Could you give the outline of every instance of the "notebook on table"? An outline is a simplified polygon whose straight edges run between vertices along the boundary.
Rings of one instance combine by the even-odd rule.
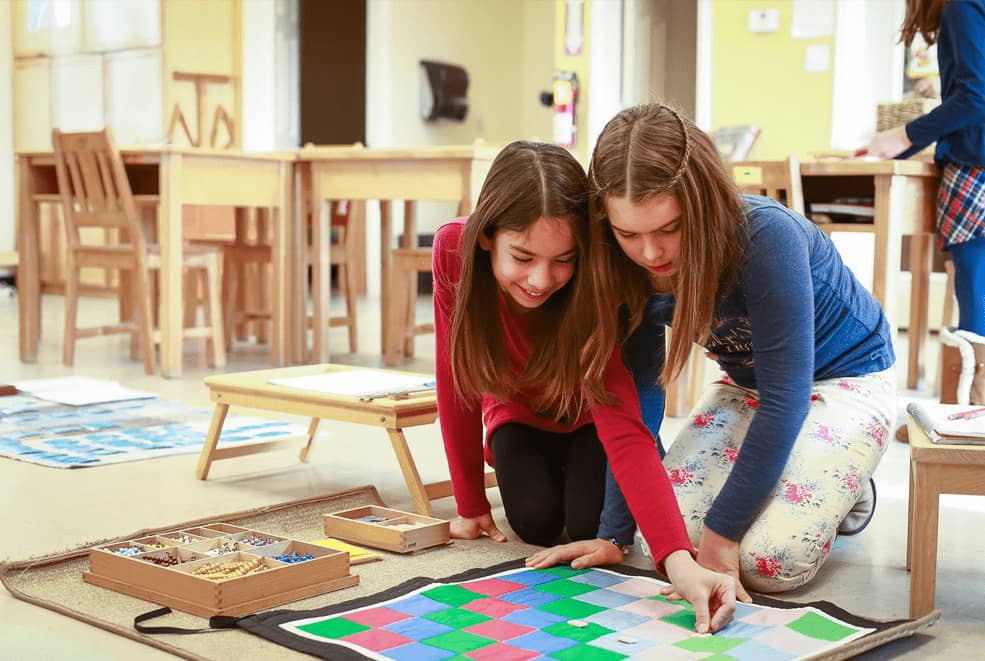
[[[922,404],[914,402],[907,405],[907,411],[921,427],[934,444],[985,445],[985,414],[977,413],[983,407],[972,405],[940,404]]]

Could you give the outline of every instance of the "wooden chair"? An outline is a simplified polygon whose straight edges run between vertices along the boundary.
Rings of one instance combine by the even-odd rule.
[[[415,310],[418,291],[417,284],[418,273],[430,273],[432,266],[432,251],[430,247],[421,247],[416,245],[416,222],[414,201],[407,200],[404,204],[404,226],[400,247],[391,251],[391,271],[392,275],[390,293],[393,300],[386,303],[392,311],[388,318],[389,328],[387,335],[390,346],[385,347],[385,356],[389,356],[387,364],[397,364],[414,355],[414,336],[435,332],[433,323],[416,324],[415,319]]]
[[[122,160],[108,128],[98,132],[63,133],[56,129],[51,132],[66,239],[65,331],[63,342],[63,361],[67,366],[74,363],[76,339],[108,334],[127,333],[132,335],[131,355],[138,346],[143,356],[145,372],[151,375],[155,371],[154,343],[160,341],[159,332],[154,330],[149,272],[160,269],[160,246],[146,242],[139,211],[130,187]],[[121,318],[119,323],[79,329],[77,322],[80,270],[83,266],[121,271]],[[206,308],[206,326],[183,329],[183,337],[205,337],[212,341],[212,363],[219,367],[225,366],[225,354],[221,334],[221,313],[218,288],[218,253],[213,249],[189,246],[184,251],[185,269],[200,271],[209,292],[209,304]],[[118,243],[83,243],[80,232],[85,226],[116,231]]]
[[[740,192],[750,194],[760,195],[774,199],[796,212],[804,214],[805,209],[799,161],[792,156],[784,160],[772,161],[740,161],[726,163]],[[666,391],[666,415],[677,417],[686,415],[697,402],[705,379],[705,365],[708,360],[704,347],[695,344],[685,368],[674,383],[668,385]]]

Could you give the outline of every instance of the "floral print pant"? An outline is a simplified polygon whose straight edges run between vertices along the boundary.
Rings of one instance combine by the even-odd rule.
[[[802,586],[812,579],[826,559],[840,523],[856,502],[885,451],[897,410],[895,369],[862,376],[815,381],[808,415],[794,445],[778,484],[740,543],[740,578],[745,588],[760,592],[782,592]],[[705,515],[730,473],[759,402],[757,391],[739,387],[725,377],[709,387],[691,415],[690,423],[681,430],[663,461],[669,475],[692,542],[697,548],[703,531]]]

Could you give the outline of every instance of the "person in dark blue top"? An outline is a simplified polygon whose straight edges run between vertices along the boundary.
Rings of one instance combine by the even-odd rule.
[[[918,32],[929,45],[936,42],[941,85],[942,104],[927,114],[899,127],[876,134],[862,152],[880,158],[909,158],[936,140],[935,161],[942,172],[937,201],[939,249],[950,251],[955,271],[954,287],[959,309],[958,337],[952,340],[970,342],[979,358],[966,367],[973,372],[975,363],[985,360],[985,199],[985,0],[912,0],[908,3],[900,40],[909,48]],[[974,392],[985,401],[985,374],[984,370],[975,380]]]
[[[592,271],[596,276],[598,320],[587,350],[625,337],[624,357],[640,386],[652,389],[672,380],[684,366],[694,341],[700,343],[725,374],[707,389],[663,458],[700,565],[732,575],[747,589],[777,593],[809,582],[822,565],[835,538],[854,505],[867,498],[871,476],[883,454],[896,413],[895,359],[887,321],[877,303],[845,266],[831,241],[804,217],[767,198],[740,195],[708,136],[667,106],[654,104],[622,110],[601,131],[590,166],[591,214]],[[556,559],[573,558],[583,567],[592,540],[554,549]],[[622,305],[627,312],[624,325],[602,311]],[[662,330],[668,325],[672,332],[664,355]],[[649,352],[642,350],[646,336],[652,339]]]

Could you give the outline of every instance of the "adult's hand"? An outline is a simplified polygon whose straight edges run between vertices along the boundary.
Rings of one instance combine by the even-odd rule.
[[[867,146],[856,151],[854,156],[868,156],[883,159],[891,159],[908,149],[912,144],[905,130],[905,125],[874,134]]]
[[[530,568],[541,569],[553,566],[560,563],[570,563],[571,569],[582,569],[595,566],[617,564],[623,561],[624,555],[623,551],[613,543],[602,539],[592,539],[573,542],[548,548],[538,552],[526,559],[525,565]]]
[[[459,539],[475,539],[484,534],[493,540],[499,542],[506,542],[507,538],[496,526],[490,512],[476,517],[458,517],[451,522],[450,529],[450,534],[452,538]]]

